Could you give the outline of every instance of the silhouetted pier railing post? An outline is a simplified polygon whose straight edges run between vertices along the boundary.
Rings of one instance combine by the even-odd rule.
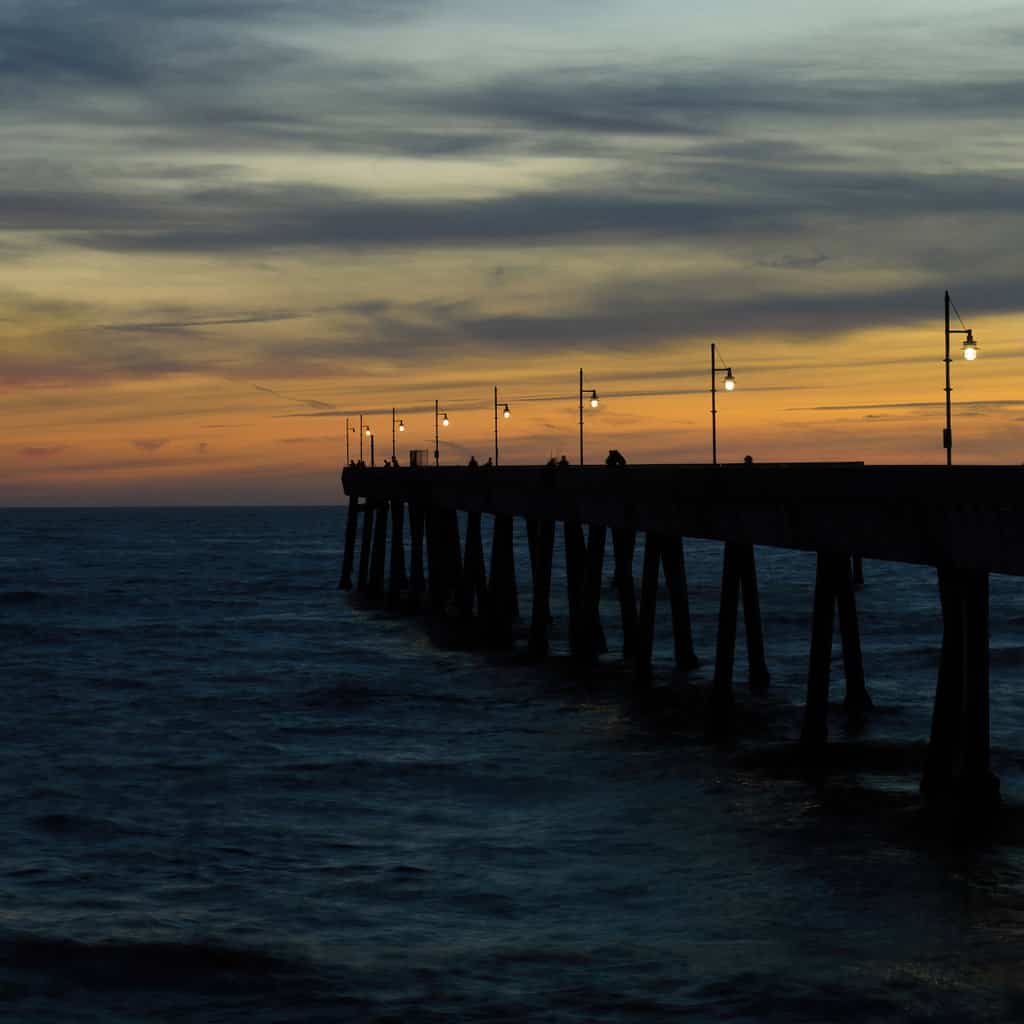
[[[614,582],[622,629],[622,656],[633,661],[634,686],[641,695],[651,688],[659,574],[663,572],[670,602],[676,670],[687,672],[698,666],[690,615],[683,537],[722,541],[723,560],[710,705],[714,724],[727,727],[733,703],[733,680],[739,601],[743,603],[749,685],[762,689],[769,681],[753,545],[817,552],[817,566],[809,626],[807,691],[800,745],[809,775],[826,772],[832,633],[837,613],[846,689],[844,707],[854,723],[872,708],[864,676],[855,590],[865,557],[937,567],[944,637],[922,792],[936,804],[985,809],[998,804],[998,781],[990,770],[988,649],[989,573],[1024,575],[1024,470],[1018,467],[871,467],[849,463],[732,466],[525,467],[373,469],[349,466],[341,475],[350,503],[339,588],[350,589],[358,551],[357,591],[383,598],[390,523],[390,569],[386,598],[390,607],[416,610],[425,590],[435,616],[458,615],[477,641],[507,645],[514,637],[520,610],[513,544],[515,518],[523,518],[529,547],[532,603],[526,637],[530,655],[543,658],[549,650],[551,588],[556,526],[562,524],[568,607],[568,644],[577,670],[587,672],[608,649],[600,615],[608,529],[613,534]],[[632,575],[637,532],[644,534],[639,604]],[[484,549],[483,515],[492,516],[490,567]],[[410,524],[409,574],[405,569],[405,518]],[[460,536],[458,511],[466,515],[465,542]]]

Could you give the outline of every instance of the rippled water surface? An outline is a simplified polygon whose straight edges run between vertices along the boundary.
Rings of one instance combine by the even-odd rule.
[[[868,683],[877,707],[863,734],[849,734],[840,709],[843,676],[836,643],[831,734],[837,745],[836,773],[823,791],[808,787],[791,768],[805,681],[813,559],[792,552],[757,551],[772,686],[764,697],[746,692],[742,651],[737,660],[738,735],[729,747],[710,744],[696,718],[634,711],[614,655],[591,684],[570,680],[557,657],[547,666],[433,646],[423,622],[362,607],[336,590],[345,510],[331,509],[0,511],[0,757],[0,879],[0,1015],[4,1021],[786,1021],[1024,1020],[1024,861],[1020,827],[1024,754],[1024,581],[992,578],[993,758],[1007,804],[1004,825],[991,840],[960,847],[922,829],[916,787],[934,687],[940,624],[933,572],[869,562],[859,601]],[[713,653],[720,547],[687,542],[696,645],[707,666]],[[666,608],[657,624],[656,681],[676,689]],[[521,599],[529,601],[524,538],[518,536]],[[555,652],[564,651],[564,607],[555,600]],[[617,646],[612,593],[603,607],[610,646]],[[711,676],[705,666],[691,680],[698,695]]]

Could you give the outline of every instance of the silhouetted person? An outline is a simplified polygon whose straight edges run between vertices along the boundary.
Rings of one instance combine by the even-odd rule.
[[[563,454],[558,462],[558,467],[568,467],[570,464],[565,454]]]
[[[494,463],[491,457],[488,457],[488,458],[485,464],[485,467],[493,467]]]
[[[744,456],[744,465],[753,465],[753,460],[752,456],[748,454]]]
[[[605,462],[607,466],[612,467],[626,466],[626,460],[618,450],[612,448],[609,452]]]
[[[478,468],[478,463],[475,456],[471,456],[468,463],[469,468]]]

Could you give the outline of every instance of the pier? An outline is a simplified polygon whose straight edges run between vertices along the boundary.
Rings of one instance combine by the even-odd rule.
[[[999,803],[999,783],[989,767],[989,573],[1024,575],[1024,467],[908,467],[831,463],[796,464],[567,467],[370,468],[350,466],[341,473],[349,509],[339,587],[378,596],[396,610],[428,606],[435,615],[471,620],[478,635],[497,645],[506,642],[521,612],[512,548],[514,518],[525,520],[531,567],[528,649],[538,659],[547,655],[555,530],[563,530],[571,656],[583,672],[608,650],[598,608],[610,545],[626,659],[632,664],[632,684],[640,697],[652,687],[651,662],[659,579],[663,578],[669,595],[676,667],[683,672],[696,668],[685,566],[685,538],[713,539],[723,544],[720,603],[709,708],[715,721],[726,724],[731,713],[738,610],[742,601],[750,686],[770,686],[759,603],[755,544],[816,553],[814,600],[808,610],[808,671],[800,750],[807,775],[820,778],[827,766],[827,717],[833,632],[837,617],[846,683],[845,708],[852,717],[870,713],[871,701],[862,663],[855,580],[863,558],[935,567],[944,628],[922,793],[933,804],[984,815]],[[634,592],[633,557],[642,534],[643,566],[639,595]],[[482,542],[482,515],[494,517],[489,559]],[[409,567],[405,563],[405,522],[409,522]],[[464,537],[456,513],[465,513]]]

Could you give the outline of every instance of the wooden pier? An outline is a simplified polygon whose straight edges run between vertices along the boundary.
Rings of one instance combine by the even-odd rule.
[[[1024,467],[869,467],[859,463],[706,466],[383,468],[347,467],[341,476],[349,507],[340,587],[385,596],[391,607],[417,608],[426,600],[435,614],[461,616],[492,643],[505,642],[520,612],[512,546],[514,516],[525,519],[532,580],[527,644],[536,657],[547,655],[554,539],[557,523],[563,528],[571,656],[583,670],[607,650],[598,608],[610,529],[625,657],[632,661],[636,690],[649,690],[659,576],[663,575],[670,599],[676,664],[683,672],[695,668],[684,553],[684,537],[723,541],[721,596],[710,707],[716,719],[727,720],[731,709],[738,608],[742,600],[750,685],[768,686],[754,552],[754,544],[816,552],[817,566],[813,604],[809,611],[810,650],[801,750],[807,773],[820,776],[826,764],[829,676],[834,618],[838,615],[846,681],[845,705],[850,715],[863,716],[871,706],[862,663],[854,581],[863,557],[936,567],[943,622],[943,638],[929,746],[921,789],[932,803],[985,813],[999,804],[999,785],[989,764],[989,573],[1024,575]],[[639,602],[635,594],[632,567],[638,532],[645,535]],[[494,516],[489,566],[482,543],[481,516]],[[410,524],[410,569],[405,572],[405,518]],[[461,510],[467,518],[464,540],[456,516]],[[391,559],[386,565],[389,527]]]

